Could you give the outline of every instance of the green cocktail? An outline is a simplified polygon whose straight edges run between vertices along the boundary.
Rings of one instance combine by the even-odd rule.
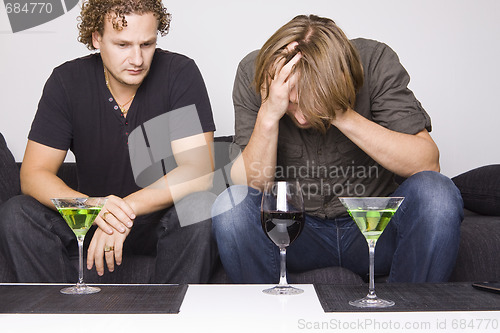
[[[101,288],[87,286],[83,281],[83,249],[84,237],[107,200],[107,198],[101,197],[82,197],[80,198],[55,198],[51,200],[68,225],[73,231],[77,237],[79,253],[79,278],[78,283],[74,286],[62,289],[60,293],[69,294],[89,294],[99,292]]]
[[[374,264],[375,246],[378,239],[384,230],[404,199],[403,197],[341,197],[339,199],[345,207],[352,218],[368,242],[369,250],[369,292],[366,297],[358,300],[349,302],[349,304],[359,307],[389,307],[395,304],[393,301],[385,300],[378,298],[375,293],[374,282]]]
[[[358,227],[367,240],[372,240],[376,241],[382,233],[389,222],[395,213],[396,209],[367,210],[358,209],[354,209],[352,210],[348,210],[349,215],[351,216],[356,223]]]
[[[97,207],[85,208],[69,207],[59,208],[58,210],[68,225],[73,231],[77,237],[84,237],[87,232],[91,226],[93,222],[99,213],[101,208]]]

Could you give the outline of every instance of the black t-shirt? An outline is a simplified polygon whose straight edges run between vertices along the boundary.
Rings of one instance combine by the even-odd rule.
[[[79,191],[89,196],[104,196],[112,194],[123,197],[140,189],[135,181],[130,159],[128,144],[128,137],[131,132],[153,118],[174,110],[188,106],[195,106],[203,132],[215,131],[211,107],[205,85],[200,72],[193,60],[179,54],[157,49],[153,58],[149,73],[137,91],[126,118],[122,114],[105,83],[102,60],[99,53],[94,54],[67,62],[55,69],[46,83],[28,138],[41,144],[58,149],[73,151],[76,159],[79,181]]]

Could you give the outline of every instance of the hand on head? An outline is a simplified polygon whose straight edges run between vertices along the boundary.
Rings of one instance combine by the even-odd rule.
[[[261,88],[261,94],[264,98],[262,105],[276,116],[278,120],[287,112],[290,103],[296,103],[297,94],[293,92],[296,87],[298,75],[295,71],[296,64],[300,61],[302,54],[298,52],[290,58],[289,58],[298,44],[297,42],[291,42],[283,51],[283,56],[277,58],[270,69],[270,81],[268,86],[264,85]]]

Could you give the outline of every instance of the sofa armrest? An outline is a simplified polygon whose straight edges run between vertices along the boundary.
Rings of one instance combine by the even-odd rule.
[[[3,202],[20,193],[19,171],[16,165],[14,157],[8,147],[6,141],[0,132],[0,204]]]

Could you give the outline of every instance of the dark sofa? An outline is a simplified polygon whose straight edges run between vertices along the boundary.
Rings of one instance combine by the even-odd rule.
[[[500,280],[500,165],[491,165],[475,169],[453,178],[455,183],[461,191],[465,206],[465,218],[461,227],[461,238],[458,259],[450,281],[489,281]],[[101,278],[94,271],[85,271],[85,281],[89,283],[148,283],[154,267],[154,257],[148,256],[133,256],[124,258],[122,265],[117,267],[114,273],[106,272]],[[11,197],[20,193],[19,176],[19,170],[20,162],[16,163],[0,132],[0,205]],[[332,267],[299,273],[290,272],[288,278],[290,283],[332,283],[355,284],[362,283],[366,277],[361,277],[346,269],[338,267]],[[228,148],[232,137],[218,137],[215,144],[216,170],[222,169],[229,163]],[[76,188],[78,182],[74,163],[64,163],[59,172],[59,176],[70,186]],[[0,282],[16,282],[14,273],[8,270],[3,256],[0,252]],[[215,267],[210,283],[230,283],[220,262]],[[223,191],[224,187],[214,189],[218,192]],[[77,266],[77,257],[74,262]]]

